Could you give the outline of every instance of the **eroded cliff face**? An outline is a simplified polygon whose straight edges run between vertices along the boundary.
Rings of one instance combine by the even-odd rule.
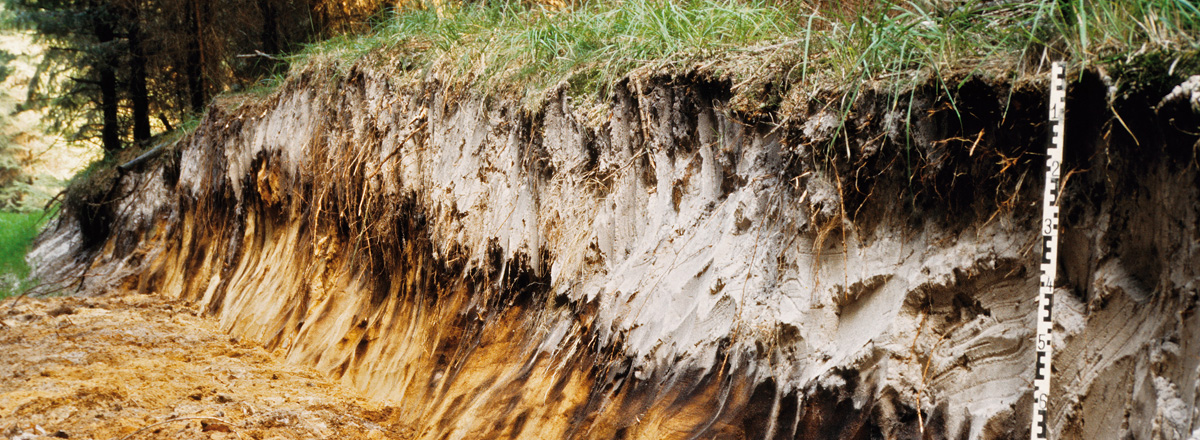
[[[298,75],[262,102],[213,106],[199,129],[158,164],[121,178],[114,193],[129,195],[86,216],[66,214],[35,252],[44,277],[81,281],[92,292],[122,288],[195,300],[234,335],[257,341],[396,407],[394,418],[421,438],[1007,438],[1028,436],[1032,395],[1034,310],[1040,257],[1038,225],[1047,113],[1043,85],[970,78],[950,97],[935,84],[898,95],[866,90],[845,113],[832,93],[781,92],[770,118],[736,112],[732,84],[703,74],[633,76],[620,84],[603,109],[577,110],[566,91],[555,92],[534,112],[503,98],[482,98],[441,88],[437,76],[406,83],[362,66],[339,78],[317,70]],[[1062,438],[1186,438],[1197,430],[1200,322],[1195,312],[1200,254],[1200,177],[1196,169],[1200,98],[1194,88],[1146,87],[1115,95],[1095,73],[1086,73],[1070,87],[1061,277],[1057,283],[1051,429]]]

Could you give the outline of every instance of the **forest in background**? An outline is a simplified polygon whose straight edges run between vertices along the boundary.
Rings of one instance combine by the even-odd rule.
[[[32,31],[46,48],[24,106],[48,108],[48,127],[74,141],[93,141],[110,153],[130,144],[147,142],[154,134],[168,131],[201,113],[210,98],[218,93],[255,86],[258,81],[281,71],[281,58],[276,55],[295,50],[302,44],[354,27],[379,9],[382,3],[377,0],[322,1],[258,0],[7,0],[8,26]]]

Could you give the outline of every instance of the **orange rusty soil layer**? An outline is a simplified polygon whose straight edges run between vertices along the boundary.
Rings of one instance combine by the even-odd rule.
[[[284,364],[277,355],[219,332],[212,323],[182,301],[123,292],[99,297],[64,297],[0,302],[0,439],[68,438],[75,439],[200,439],[409,438],[415,433],[390,421],[395,409],[363,400],[353,391],[331,382],[311,370]]]

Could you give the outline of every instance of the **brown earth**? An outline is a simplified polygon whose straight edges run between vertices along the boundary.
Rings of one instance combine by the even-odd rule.
[[[79,439],[208,439],[409,438],[404,428],[388,422],[395,409],[360,399],[354,392],[324,378],[312,370],[286,365],[275,354],[219,332],[212,323],[184,302],[134,293],[113,293],[104,296],[9,300],[0,303],[0,439],[64,438]]]

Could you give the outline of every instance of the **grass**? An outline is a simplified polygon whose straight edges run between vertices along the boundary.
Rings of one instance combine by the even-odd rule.
[[[25,260],[29,247],[49,216],[43,212],[0,212],[0,299],[19,293],[33,283],[29,278],[30,269]]]
[[[433,67],[450,74],[444,81],[466,84],[485,93],[508,88],[535,95],[565,81],[579,92],[600,93],[635,69],[646,66],[694,66],[691,61],[712,61],[713,70],[728,76],[737,84],[771,66],[786,70],[783,79],[791,84],[811,84],[835,89],[880,80],[903,86],[935,76],[943,79],[950,72],[985,70],[1019,75],[1041,73],[1052,60],[1065,60],[1083,66],[1130,58],[1147,52],[1200,50],[1200,11],[1195,0],[1091,1],[1032,0],[1003,2],[941,2],[925,0],[885,0],[858,2],[857,7],[818,6],[838,2],[767,2],[759,0],[627,0],[606,2],[589,0],[568,9],[552,10],[524,2],[468,2],[442,12],[410,8],[383,14],[365,35],[345,35],[315,44],[290,58],[294,65],[321,62],[347,67],[374,54],[376,62],[423,74]],[[947,91],[957,85],[946,82]]]
[[[438,65],[456,77],[488,91],[517,84],[539,91],[569,78],[577,88],[597,92],[639,66],[655,62],[677,61],[686,57],[727,52],[798,31],[794,22],[784,10],[760,3],[707,0],[672,2],[653,0],[630,0],[619,2],[589,2],[568,10],[553,11],[516,2],[472,2],[440,14],[430,10],[406,10],[388,14],[367,35],[345,35],[313,45],[293,57],[294,65],[317,59],[346,66],[373,52],[380,51],[394,64],[411,71]]]

